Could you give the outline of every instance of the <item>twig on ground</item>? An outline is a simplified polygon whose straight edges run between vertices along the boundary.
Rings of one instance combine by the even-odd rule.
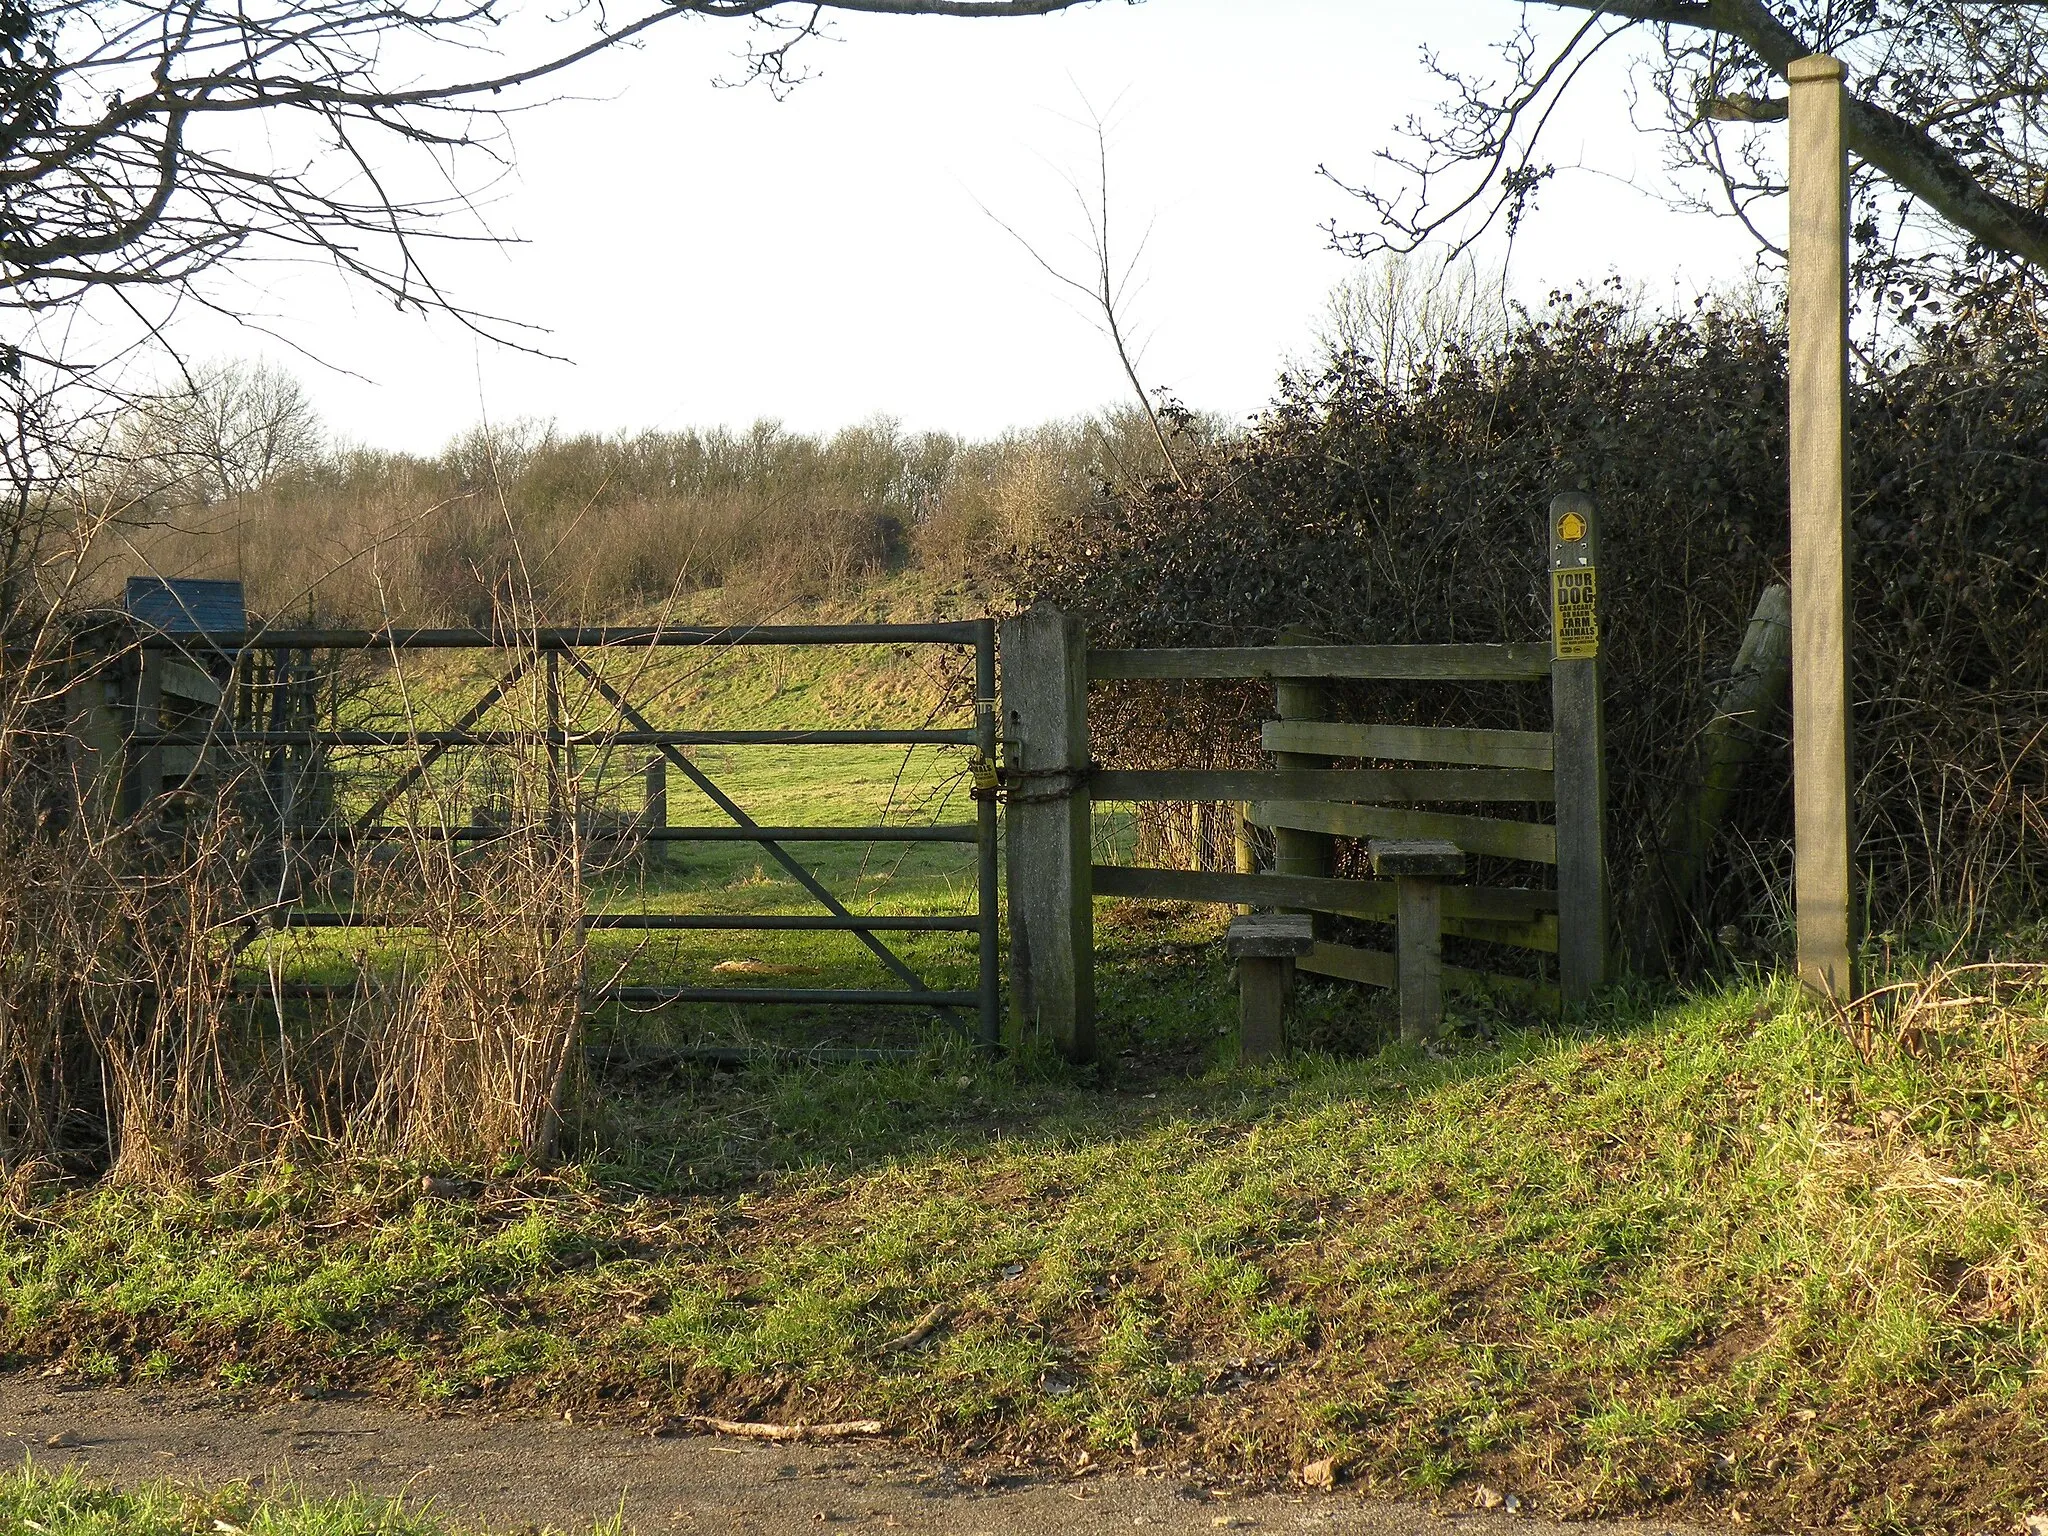
[[[920,1346],[950,1320],[950,1310],[943,1305],[933,1307],[908,1331],[883,1343],[878,1351],[885,1355],[907,1352]]]
[[[728,1420],[702,1415],[690,1415],[680,1422],[720,1435],[781,1442],[800,1440],[873,1436],[885,1433],[883,1421],[870,1419],[820,1424],[784,1424]]]

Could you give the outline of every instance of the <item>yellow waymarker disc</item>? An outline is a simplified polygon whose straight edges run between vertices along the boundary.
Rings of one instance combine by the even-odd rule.
[[[1558,524],[1558,537],[1563,542],[1577,542],[1583,540],[1587,533],[1587,522],[1580,513],[1573,511],[1565,514]]]

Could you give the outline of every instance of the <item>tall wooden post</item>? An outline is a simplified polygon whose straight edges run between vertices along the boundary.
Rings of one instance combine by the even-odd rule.
[[[1092,1061],[1095,1049],[1092,961],[1091,801],[1088,787],[1087,636],[1080,620],[1046,604],[1002,624],[1000,635],[1006,850],[1013,1014],[1020,1029],[1036,1028],[1051,1036],[1068,1060]]]
[[[1590,496],[1575,491],[1554,497],[1549,508],[1553,636],[1552,690],[1559,918],[1559,983],[1565,1003],[1586,1001],[1606,979],[1609,942],[1609,896],[1605,839],[1606,787],[1598,593],[1599,540],[1597,507]]]
[[[1791,601],[1795,814],[1795,898],[1799,974],[1806,987],[1842,999],[1853,993],[1851,788],[1852,782],[1846,474],[1848,192],[1842,63],[1830,56],[1796,60],[1788,69],[1790,226],[1788,292],[1790,413]]]

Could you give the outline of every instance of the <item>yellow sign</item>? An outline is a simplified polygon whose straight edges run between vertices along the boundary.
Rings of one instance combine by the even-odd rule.
[[[1597,600],[1596,571],[1592,566],[1552,571],[1554,655],[1558,659],[1593,659],[1598,655]],[[1575,518],[1568,514],[1561,527],[1569,525]]]
[[[1582,541],[1588,532],[1586,520],[1580,513],[1573,511],[1565,514],[1558,524],[1558,537],[1561,542],[1574,543]]]

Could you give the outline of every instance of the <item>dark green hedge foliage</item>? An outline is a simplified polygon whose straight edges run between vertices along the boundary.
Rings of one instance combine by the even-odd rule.
[[[1484,355],[1455,355],[1435,374],[1390,391],[1357,365],[1290,382],[1245,439],[1189,465],[1189,489],[1165,483],[1114,498],[1026,570],[1024,590],[1086,614],[1098,645],[1268,644],[1292,627],[1335,642],[1525,641],[1547,637],[1544,508],[1557,490],[1590,490],[1603,508],[1603,590],[1615,869],[1622,914],[1640,906],[1663,824],[1694,773],[1694,746],[1761,590],[1786,575],[1788,536],[1784,338],[1775,319],[1713,307],[1647,322],[1600,295],[1559,296]],[[1926,333],[1903,360],[1860,381],[1853,406],[1858,812],[1873,927],[1987,912],[2033,899],[2048,757],[2048,646],[2042,645],[2048,516],[2048,352],[2030,326]],[[1728,923],[1756,944],[1783,931],[1789,828],[1787,725],[1781,718],[1749,774],[1688,928],[1689,957],[1704,959]],[[1256,763],[1256,723],[1272,711],[1267,690],[1188,685],[1098,695],[1096,755],[1122,763]],[[1544,689],[1350,688],[1338,704],[1345,717],[1546,728]]]

